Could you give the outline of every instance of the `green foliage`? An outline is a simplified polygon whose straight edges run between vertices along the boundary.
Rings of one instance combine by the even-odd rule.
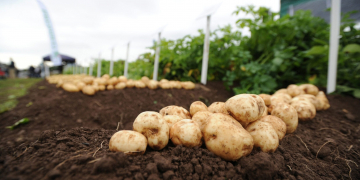
[[[7,126],[6,128],[7,128],[11,130],[12,130],[22,124],[26,124],[30,121],[29,120],[28,118],[24,118],[20,120],[15,123],[11,126]]]

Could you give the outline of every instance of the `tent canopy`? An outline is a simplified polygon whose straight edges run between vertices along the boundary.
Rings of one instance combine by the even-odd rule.
[[[60,54],[62,61],[63,62],[67,63],[65,64],[70,63],[75,63],[76,61],[76,59],[72,57],[66,55]],[[48,56],[43,57],[43,61],[51,61],[50,55],[46,55]]]

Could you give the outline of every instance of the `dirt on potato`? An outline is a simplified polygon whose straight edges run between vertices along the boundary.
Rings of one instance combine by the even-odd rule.
[[[138,180],[147,179],[268,179],[360,179],[360,110],[360,100],[349,97],[337,95],[328,96],[331,106],[329,110],[317,112],[315,119],[299,123],[298,129],[292,134],[285,135],[275,153],[264,153],[255,148],[251,154],[234,162],[226,162],[206,149],[205,145],[198,148],[187,148],[170,144],[161,151],[155,151],[148,147],[145,155],[135,156],[128,156],[121,153],[110,152],[108,146],[111,136],[119,129],[132,129],[132,123],[138,114],[144,111],[158,111],[162,108],[169,105],[178,105],[188,109],[192,102],[199,100],[208,105],[216,101],[224,102],[234,94],[225,90],[221,82],[211,82],[205,86],[198,85],[195,90],[182,90],[176,89],[168,90],[132,89],[116,90],[99,92],[91,97],[78,93],[70,93],[42,81],[32,88],[26,96],[19,98],[19,104],[13,110],[0,114],[0,179],[134,179]],[[25,117],[29,118],[30,122],[11,131],[4,128]],[[29,102],[33,102],[31,106],[26,107]]]

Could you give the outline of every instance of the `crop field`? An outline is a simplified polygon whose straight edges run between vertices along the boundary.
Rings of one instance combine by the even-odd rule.
[[[198,84],[193,90],[177,89],[143,89],[131,88],[100,91],[91,97],[82,93],[67,92],[44,80],[31,87],[25,96],[18,98],[18,104],[14,109],[0,114],[0,176],[4,179],[359,179],[360,139],[359,110],[360,100],[352,97],[339,95],[327,95],[331,107],[326,110],[316,112],[316,117],[308,121],[300,121],[295,132],[285,135],[274,152],[264,152],[258,147],[254,147],[249,154],[233,161],[225,160],[209,150],[205,144],[195,147],[176,146],[171,140],[162,150],[155,150],[148,146],[143,155],[132,155],[109,151],[109,142],[112,135],[120,130],[132,130],[134,121],[141,112],[148,111],[158,112],[163,108],[170,105],[182,106],[188,111],[193,101],[201,101],[208,107],[214,102],[225,102],[234,95],[231,91],[227,91],[221,82],[210,82],[205,86]],[[24,118],[28,118],[28,123],[18,125],[12,130],[6,128]]]

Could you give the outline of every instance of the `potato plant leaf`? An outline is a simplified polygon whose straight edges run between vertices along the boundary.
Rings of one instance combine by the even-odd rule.
[[[11,126],[10,126],[5,127],[9,129],[12,130],[18,126],[22,124],[25,124],[29,122],[29,119],[28,118],[24,118],[20,120],[15,123]]]

